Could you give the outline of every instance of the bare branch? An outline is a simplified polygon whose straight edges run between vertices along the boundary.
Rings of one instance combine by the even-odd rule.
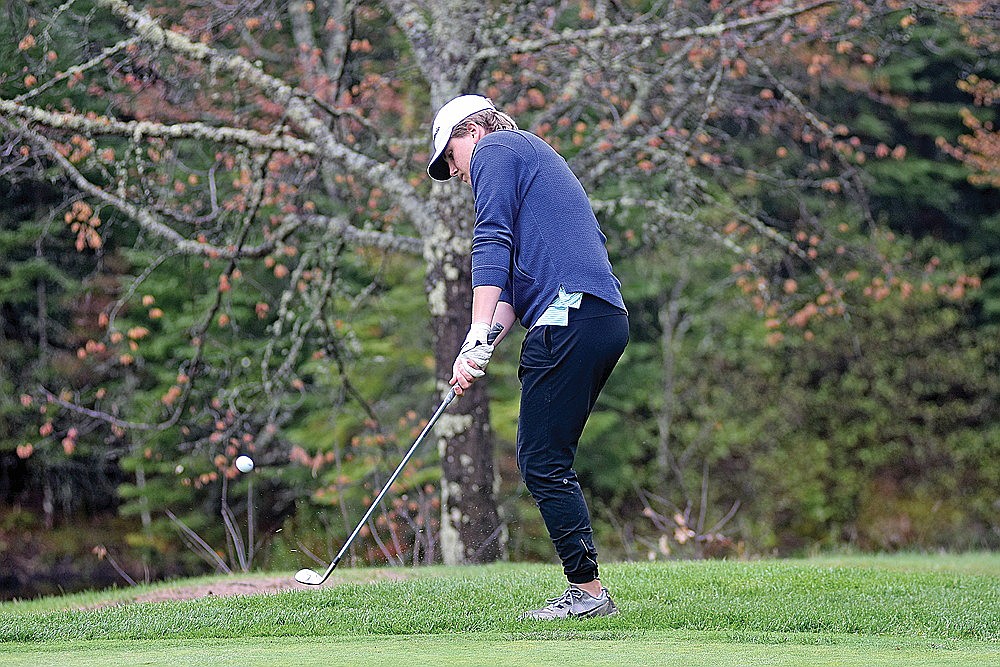
[[[98,55],[85,62],[67,69],[46,82],[15,98],[14,102],[23,102],[44,92],[60,82],[79,75],[88,70],[98,65],[111,56],[139,42],[138,38],[133,37],[106,48]]]
[[[506,44],[482,49],[471,58],[469,68],[477,66],[480,62],[497,57],[541,51],[553,46],[572,45],[597,41],[606,42],[626,41],[647,37],[654,37],[664,41],[680,41],[700,37],[719,37],[727,33],[739,31],[750,27],[778,23],[816,10],[823,7],[838,4],[833,0],[818,0],[801,6],[786,2],[783,6],[765,13],[734,20],[710,23],[704,26],[677,28],[672,24],[658,23],[636,23],[620,25],[603,24],[594,28],[575,30],[565,30],[560,33],[534,40],[512,41]]]
[[[425,72],[430,70],[429,64],[436,60],[438,51],[435,47],[433,36],[430,26],[425,19],[424,10],[419,3],[412,0],[385,0],[385,4],[393,15],[397,26],[404,32],[413,48],[415,57]]]
[[[291,226],[286,226],[281,229],[268,240],[258,245],[239,249],[232,246],[219,246],[188,239],[164,223],[148,210],[135,205],[122,198],[99,187],[88,179],[42,135],[29,129],[14,127],[12,129],[53,159],[80,190],[86,194],[106,204],[114,207],[138,223],[143,229],[168,242],[180,253],[230,259],[238,257],[251,258],[262,257],[274,251],[295,229]]]
[[[724,248],[736,255],[741,256],[746,254],[745,250],[730,238],[700,222],[693,214],[684,213],[677,208],[677,202],[669,202],[653,199],[642,199],[634,197],[624,196],[611,201],[593,199],[592,204],[595,210],[611,210],[633,208],[640,208],[655,213],[666,229],[669,221],[679,221],[684,223],[684,228],[693,229],[703,233]]]
[[[377,248],[390,251],[415,255],[419,255],[423,252],[424,242],[418,238],[402,236],[388,232],[366,229],[360,229],[352,225],[346,218],[340,217],[317,215],[302,216],[293,214],[286,217],[287,224],[295,225],[304,224],[330,232],[353,245]]]
[[[17,117],[55,129],[67,129],[86,133],[93,136],[108,135],[132,138],[142,136],[169,139],[197,139],[223,143],[230,143],[248,147],[287,152],[291,154],[315,156],[320,153],[319,147],[314,143],[283,134],[266,134],[252,130],[230,127],[219,127],[200,122],[166,124],[148,121],[122,121],[105,116],[94,116],[75,113],[54,112],[10,100],[0,99],[0,113]]]
[[[147,13],[138,11],[124,0],[98,0],[99,4],[110,9],[130,26],[140,38],[154,46],[165,48],[175,53],[229,72],[266,92],[273,102],[285,107],[288,119],[317,143],[324,158],[338,161],[348,170],[369,182],[377,184],[396,197],[397,201],[406,207],[419,230],[428,232],[437,224],[425,201],[401,174],[395,172],[388,164],[375,160],[352,149],[338,141],[327,126],[312,111],[307,103],[315,101],[310,94],[297,90],[282,80],[267,73],[250,61],[238,55],[226,54],[204,44],[195,42],[180,33],[164,29]]]

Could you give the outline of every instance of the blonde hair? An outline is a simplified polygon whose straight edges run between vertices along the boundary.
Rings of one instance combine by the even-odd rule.
[[[500,130],[517,130],[518,128],[515,121],[507,114],[497,110],[491,109],[487,109],[475,113],[467,117],[455,126],[451,134],[452,139],[470,135],[468,128],[469,123],[475,123],[484,129],[488,133]]]

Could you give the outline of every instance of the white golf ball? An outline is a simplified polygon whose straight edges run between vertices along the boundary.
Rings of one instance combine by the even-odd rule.
[[[235,460],[235,465],[238,470],[243,473],[247,473],[254,469],[254,462],[250,457],[245,455],[241,455]]]

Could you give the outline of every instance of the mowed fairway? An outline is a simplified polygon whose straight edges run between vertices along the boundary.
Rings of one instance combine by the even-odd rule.
[[[523,665],[546,664],[611,665],[1000,665],[1000,554],[972,554],[959,556],[839,557],[779,561],[610,564],[603,573],[623,613],[613,618],[552,623],[518,621],[518,612],[561,589],[557,566],[524,565],[345,572],[329,586],[271,594],[149,603],[128,602],[135,589],[0,605],[0,665],[389,665]]]
[[[0,658],[0,665],[55,665],[70,667],[97,665],[148,665],[178,667],[185,665],[260,667],[275,665],[327,666],[332,665],[383,666],[403,664],[466,666],[496,665],[500,666],[559,665],[671,665],[697,667],[722,667],[751,665],[857,667],[901,665],[979,667],[1000,664],[1000,647],[963,642],[931,642],[924,640],[865,640],[846,636],[818,638],[793,635],[763,638],[764,643],[728,640],[701,631],[620,635],[618,639],[588,639],[586,633],[571,633],[575,638],[545,639],[514,635],[507,638],[482,638],[477,635],[341,638],[283,638],[236,640],[174,640],[115,642],[59,642],[29,650],[19,646]]]

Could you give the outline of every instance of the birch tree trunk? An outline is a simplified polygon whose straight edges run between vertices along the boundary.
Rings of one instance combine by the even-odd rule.
[[[493,462],[494,450],[488,397],[489,377],[474,385],[450,406],[449,412],[438,422],[439,448],[442,469],[441,494],[441,544],[443,561],[450,565],[496,561],[506,556],[506,531],[498,512],[495,490],[497,483]],[[435,188],[435,204],[440,222],[425,243],[425,258],[427,262],[427,289],[434,333],[436,366],[442,392],[446,388],[453,362],[471,321],[472,282],[469,249],[473,214],[468,195],[449,184]]]
[[[441,526],[442,559],[447,565],[489,562],[506,557],[506,529],[499,515],[495,491],[497,480],[493,463],[494,447],[490,421],[487,378],[477,383],[452,405],[438,427],[442,471]],[[433,230],[424,240],[430,308],[434,330],[436,367],[444,390],[453,362],[470,323],[472,294],[469,252],[474,215],[471,197],[461,184],[451,183],[432,186]],[[467,69],[470,56],[481,48],[482,22],[487,13],[484,5],[456,0],[432,3],[427,9],[431,20],[425,23],[420,5],[402,0],[387,1],[397,23],[406,33],[431,89],[432,113],[455,95],[477,91],[462,75]]]

